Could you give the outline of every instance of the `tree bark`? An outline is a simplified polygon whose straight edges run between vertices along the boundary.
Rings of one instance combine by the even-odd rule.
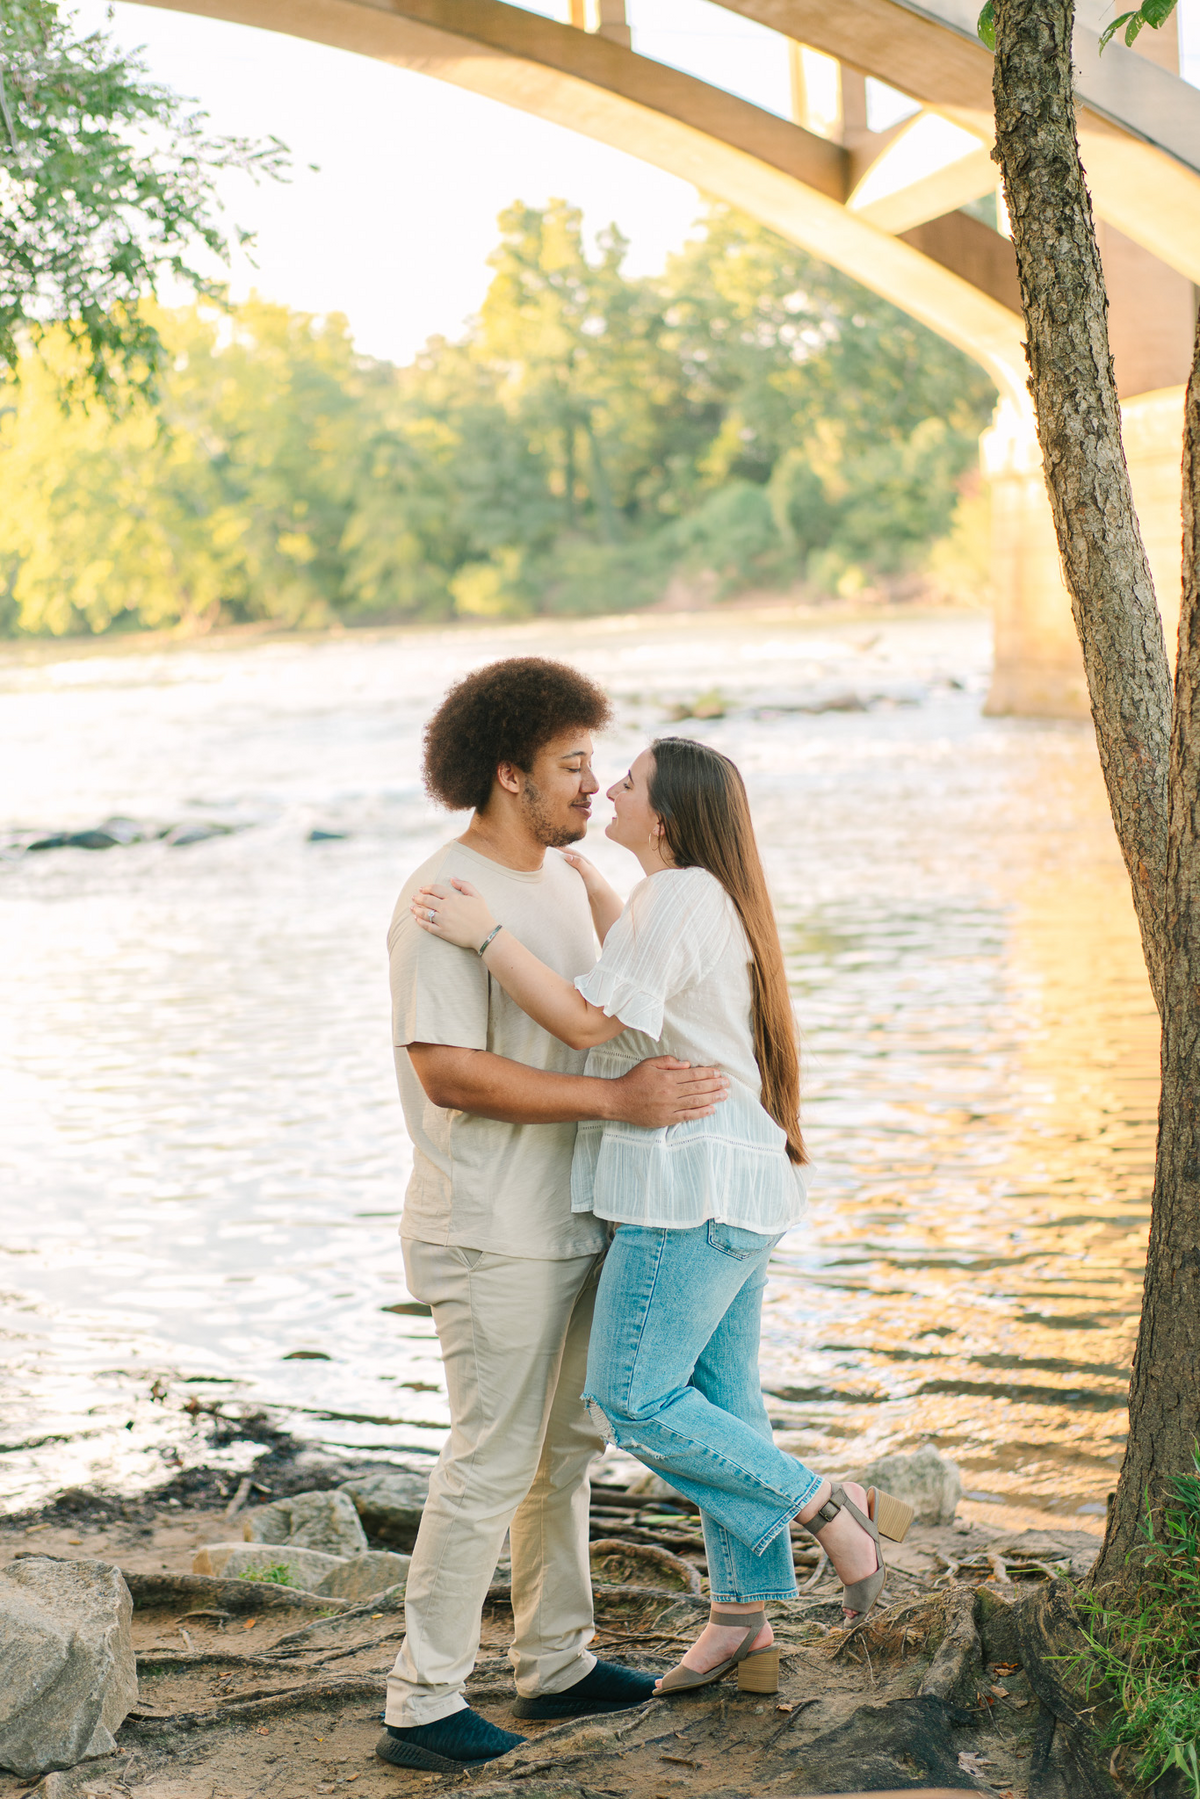
[[[1158,1150],[1141,1319],[1130,1388],[1130,1427],[1124,1461],[1100,1559],[1092,1577],[1098,1582],[1118,1581],[1141,1542],[1146,1503],[1157,1514],[1166,1476],[1191,1470],[1193,1450],[1200,1435],[1200,319],[1186,401],[1183,465],[1183,584],[1168,783],[1168,843],[1163,930],[1164,991]]]
[[[1088,680],[1094,725],[1117,835],[1129,872],[1148,971],[1163,1025],[1158,1149],[1141,1319],[1130,1390],[1130,1425],[1123,1465],[1094,1581],[1135,1579],[1146,1508],[1158,1513],[1169,1475],[1190,1471],[1200,1420],[1200,328],[1187,399],[1184,453],[1184,578],[1174,708],[1158,608],[1143,548],[1122,448],[1120,415],[1107,334],[1107,301],[1075,131],[1070,58],[1074,0],[995,0],[997,158],[1003,170],[1027,330],[1027,356],[1046,481]]]
[[[1122,444],[1119,406],[1107,334],[1107,299],[1075,129],[1071,61],[1074,0],[996,0],[994,87],[997,142],[1019,275],[1027,337],[1026,350],[1043,464],[1067,586],[1082,647],[1100,758],[1120,846],[1132,881],[1134,903],[1155,1002],[1163,1010],[1164,972],[1162,927],[1167,855],[1167,783],[1171,695],[1161,620],[1135,511]]]

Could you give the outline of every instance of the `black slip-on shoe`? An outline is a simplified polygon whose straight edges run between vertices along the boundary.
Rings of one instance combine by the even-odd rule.
[[[561,1692],[516,1699],[511,1708],[513,1717],[530,1720],[562,1719],[625,1710],[643,1703],[654,1695],[655,1678],[620,1665],[597,1661],[592,1670],[578,1682]]]
[[[521,1735],[500,1728],[469,1708],[463,1709],[423,1727],[386,1727],[376,1746],[376,1756],[392,1765],[436,1772],[461,1772],[472,1765],[498,1758],[526,1741]]]

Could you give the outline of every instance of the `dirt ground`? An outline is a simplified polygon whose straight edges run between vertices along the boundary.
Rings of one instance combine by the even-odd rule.
[[[977,1632],[980,1587],[1002,1607],[1032,1580],[1085,1568],[1096,1552],[1095,1532],[1047,1530],[1004,1533],[970,1520],[942,1529],[915,1527],[903,1547],[889,1546],[889,1602],[857,1633],[842,1628],[837,1586],[799,1539],[798,1577],[817,1584],[794,1602],[769,1608],[784,1653],[779,1697],[739,1696],[732,1680],[692,1697],[654,1701],[628,1712],[558,1724],[521,1724],[525,1746],[469,1776],[447,1777],[396,1770],[375,1758],[386,1678],[404,1630],[400,1590],[356,1607],[253,1583],[190,1576],[198,1546],[240,1535],[240,1519],[226,1519],[215,1492],[197,1497],[63,1510],[0,1525],[0,1563],[27,1554],[114,1561],[127,1573],[135,1601],[133,1630],[142,1698],[118,1735],[119,1753],[31,1783],[0,1773],[0,1799],[123,1799],[307,1799],[314,1794],[394,1795],[469,1784],[485,1799],[521,1792],[528,1799],[671,1799],[680,1794],[825,1793],[855,1788],[952,1787],[1024,1799],[1039,1707],[1021,1670],[1010,1662],[988,1662],[988,1632]],[[597,1654],[649,1670],[666,1669],[698,1631],[708,1600],[661,1587],[647,1562],[632,1585],[597,1586]],[[482,1643],[467,1697],[482,1714],[511,1729],[512,1677],[506,1655],[513,1625],[505,1587],[496,1586],[484,1614]],[[648,1541],[632,1521],[623,1531],[609,1511],[592,1535]],[[665,1546],[687,1556],[695,1526],[683,1519]]]

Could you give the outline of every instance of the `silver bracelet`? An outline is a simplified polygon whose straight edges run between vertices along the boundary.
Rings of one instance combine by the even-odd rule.
[[[497,923],[476,951],[477,955],[482,959],[487,949],[504,926]]]

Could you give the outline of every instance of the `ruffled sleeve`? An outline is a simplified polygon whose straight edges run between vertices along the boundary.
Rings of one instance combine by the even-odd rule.
[[[599,962],[586,974],[576,978],[575,985],[585,999],[625,1025],[656,1040],[662,1036],[664,1003],[701,981],[719,961],[732,930],[741,928],[731,901],[716,878],[703,869],[670,870],[648,877],[635,888],[622,914],[609,931]]]

